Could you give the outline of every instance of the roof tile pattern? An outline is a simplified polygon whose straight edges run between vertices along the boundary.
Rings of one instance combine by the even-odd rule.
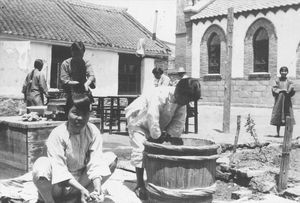
[[[133,52],[136,48],[139,38],[146,38],[146,53],[151,54],[166,54],[167,46],[160,41],[151,39],[152,34],[143,26],[132,17],[123,9],[90,4],[79,1],[59,0],[0,0],[0,34],[39,40],[48,40],[62,42],[68,42],[81,41],[90,46],[101,48],[108,48]]]
[[[300,4],[300,0],[215,0],[205,8],[191,18],[192,20],[208,18],[220,16],[225,15],[227,15],[228,9],[228,8],[233,7],[234,9],[234,13],[240,13],[249,11],[260,10],[271,8],[278,8],[286,6],[298,5]]]

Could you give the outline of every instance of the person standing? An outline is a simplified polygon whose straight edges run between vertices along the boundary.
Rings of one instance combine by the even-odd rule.
[[[169,86],[170,84],[170,78],[166,75],[162,73],[164,73],[162,69],[158,67],[157,67],[152,70],[152,74],[153,73],[155,79],[154,80],[154,85],[155,87],[162,86]]]
[[[188,77],[186,73],[186,71],[183,67],[179,67],[178,71],[177,71],[179,78],[180,79],[187,78]]]
[[[43,67],[43,60],[39,59],[36,59],[34,63],[34,68],[26,77],[25,81],[23,85],[22,92],[24,95],[24,100],[27,106],[40,106],[44,105],[44,96],[48,98],[48,90],[46,80],[44,76],[41,71]]]
[[[295,124],[295,121],[293,111],[291,98],[295,93],[293,83],[287,76],[288,72],[288,68],[284,66],[282,67],[281,67],[279,71],[280,73],[280,77],[276,78],[274,86],[272,88],[272,93],[274,97],[275,100],[272,112],[271,120],[270,124],[276,126],[277,134],[278,138],[280,135],[280,128],[281,126],[285,126],[286,122],[286,116],[290,116],[292,121],[292,124]]]
[[[83,58],[85,51],[85,45],[81,42],[74,42],[71,46],[71,55],[72,57],[65,60],[63,62],[61,65],[61,74],[60,78],[67,96],[66,97],[67,101],[65,110],[66,116],[72,105],[72,95],[75,93],[83,93],[88,95],[91,101],[93,101],[90,88],[95,88],[95,78],[93,70],[90,64],[86,61]]]
[[[129,136],[131,145],[133,148],[131,156],[131,163],[136,169],[137,184],[135,190],[136,195],[143,200],[147,200],[147,193],[143,177],[144,170],[142,162],[144,146],[143,143],[146,140],[150,140],[156,142],[162,142],[170,137],[180,137],[184,128],[186,116],[186,105],[191,101],[197,100],[201,97],[200,84],[197,79],[189,78],[185,78],[178,83],[176,87],[170,86],[163,86],[156,88],[156,91],[153,91],[143,94],[131,103],[125,110],[125,114],[127,119]]]
[[[176,86],[179,81],[184,78],[186,78],[189,76],[186,74],[186,70],[182,67],[179,67],[175,78],[174,79],[171,83],[171,86]]]

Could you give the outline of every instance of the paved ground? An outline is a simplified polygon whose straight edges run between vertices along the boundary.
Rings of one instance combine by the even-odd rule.
[[[281,128],[281,137],[276,137],[276,127],[269,124],[271,116],[272,108],[260,108],[238,107],[231,107],[231,118],[230,133],[226,133],[226,134],[222,132],[223,120],[223,106],[219,106],[199,105],[198,128],[198,133],[193,133],[193,126],[191,125],[189,129],[190,133],[187,135],[194,136],[205,139],[211,139],[218,143],[229,143],[233,144],[236,132],[237,122],[237,115],[241,115],[241,126],[239,139],[239,143],[245,143],[254,142],[253,138],[246,131],[246,127],[244,126],[246,122],[248,114],[250,114],[256,124],[255,127],[258,137],[259,141],[264,142],[282,142],[284,133],[284,127]],[[129,138],[124,134],[112,134],[104,133],[104,148],[108,149],[118,147],[125,148],[129,146]],[[300,136],[300,109],[294,109],[296,124],[293,129],[293,140]],[[192,118],[190,118],[190,122],[194,122]],[[125,128],[123,125],[123,131]]]

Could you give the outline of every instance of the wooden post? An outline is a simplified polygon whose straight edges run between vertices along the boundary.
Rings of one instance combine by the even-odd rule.
[[[282,157],[280,167],[280,171],[278,185],[278,191],[280,192],[287,188],[288,174],[290,157],[291,143],[292,136],[293,130],[293,126],[291,120],[291,119],[288,115],[286,118],[286,123],[284,137],[282,152]]]
[[[233,156],[236,151],[238,141],[239,137],[240,129],[241,120],[241,116],[239,114],[237,117],[237,126],[235,138],[234,142],[233,151],[232,155],[231,156],[229,165],[231,165],[233,160]]]
[[[229,133],[230,131],[230,117],[231,97],[231,80],[232,60],[232,47],[233,27],[234,15],[234,11],[233,7],[232,7],[228,9],[227,24],[227,61],[225,67],[225,75],[224,94],[224,98],[223,117],[223,132],[225,133]]]
[[[241,119],[241,115],[238,115],[237,118],[237,126],[235,140],[234,139],[233,153],[237,152],[236,151],[238,141],[239,137],[240,129]]]

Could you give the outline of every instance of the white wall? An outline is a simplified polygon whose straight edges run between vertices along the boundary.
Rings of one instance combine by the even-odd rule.
[[[244,40],[248,29],[254,21],[259,18],[263,17],[271,21],[275,28],[278,39],[277,44],[277,51],[278,49],[277,58],[278,71],[281,66],[289,66],[289,76],[294,77],[296,76],[296,68],[295,64],[296,60],[296,50],[298,45],[300,41],[300,10],[296,11],[291,9],[286,12],[279,11],[274,14],[273,12],[269,12],[265,15],[261,14],[255,15],[250,15],[245,18],[244,16],[240,16],[238,19],[234,19],[233,40],[233,46],[232,77],[235,78],[239,77],[243,77],[244,57]],[[215,24],[220,25],[226,34],[227,19],[224,19],[220,21],[216,20],[212,23],[208,21],[204,23],[193,24],[192,66],[192,73],[194,77],[199,77],[200,71],[200,45],[202,37],[206,30],[210,25]]]
[[[34,61],[37,59],[41,59],[44,61],[44,65],[42,71],[45,76],[47,80],[48,89],[49,87],[50,89],[50,84],[51,66],[52,48],[52,46],[48,44],[43,44],[39,43],[31,42],[30,55],[31,56],[30,61],[30,66],[28,72],[34,67]]]
[[[93,91],[93,95],[95,96],[100,95],[117,95],[118,93],[118,67],[119,57],[118,53],[111,52],[107,52],[98,50],[87,49],[85,53],[84,58],[89,61],[92,65],[96,79],[96,87]]]
[[[45,62],[43,69],[43,73],[45,74],[49,88],[50,79],[51,59],[51,45],[40,43],[25,41],[0,41],[0,96],[22,98],[23,96],[21,92],[23,83],[27,74],[33,69],[35,59],[43,59]],[[93,96],[102,95],[109,95],[113,96],[118,94],[118,69],[119,57],[118,53],[86,48],[84,58],[90,62],[94,71],[96,79],[96,87],[93,91]],[[146,58],[142,60],[141,69],[141,91],[143,92],[149,87],[153,86],[153,77],[152,70],[154,67],[154,59],[150,58]]]
[[[155,66],[154,62],[155,60],[151,58],[145,58],[142,60],[141,67],[141,93],[147,92],[152,90],[150,89],[154,87],[154,82],[153,84],[154,78],[152,72],[152,71]]]
[[[34,61],[38,58],[43,59],[49,62],[51,59],[51,47],[47,46],[43,44],[31,43],[28,41],[14,41],[8,40],[2,41],[1,39],[0,44],[0,95],[2,96],[22,98],[23,96],[21,92],[23,83],[27,74],[33,69],[34,65]],[[45,64],[43,74],[47,75],[49,68],[47,68],[47,64]]]

